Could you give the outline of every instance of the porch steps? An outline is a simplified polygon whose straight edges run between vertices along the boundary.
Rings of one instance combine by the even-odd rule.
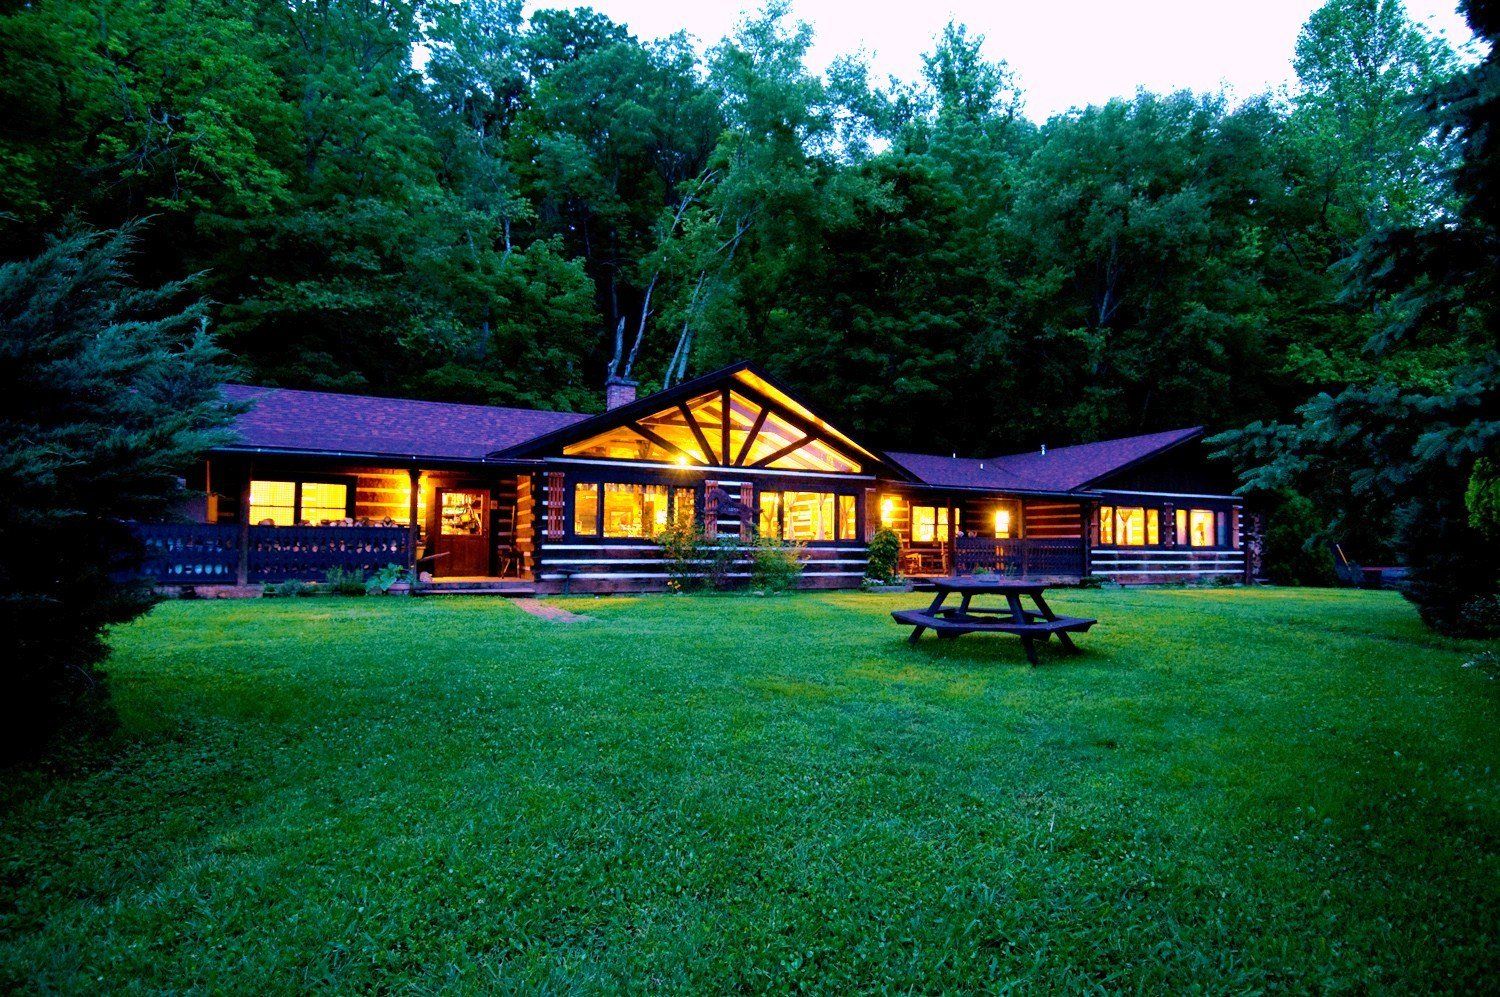
[[[485,596],[499,596],[515,598],[534,598],[537,593],[533,583],[518,581],[506,581],[498,579],[448,580],[439,579],[423,585],[413,591],[414,596],[447,596],[462,595]]]

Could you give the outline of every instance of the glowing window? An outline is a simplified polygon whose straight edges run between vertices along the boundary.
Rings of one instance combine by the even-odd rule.
[[[1019,524],[1018,510],[1015,504],[1007,502],[1000,505],[993,514],[993,537],[999,539],[1007,539],[1016,537]]]
[[[668,523],[667,486],[634,484],[604,483],[603,488],[602,512],[603,523],[602,535],[607,538],[650,538]]]
[[[317,525],[345,519],[348,515],[349,485],[340,483],[252,480],[250,490],[249,520],[252,524],[286,526],[302,523]]]
[[[1187,533],[1189,545],[1195,547],[1210,547],[1215,545],[1216,536],[1215,512],[1209,510],[1192,509],[1187,511],[1188,527]]]
[[[438,532],[443,536],[478,536],[486,533],[484,520],[485,498],[483,493],[459,491],[442,491]]]
[[[779,538],[781,534],[780,522],[781,494],[777,492],[761,492],[759,499],[759,508],[758,531],[762,536]]]
[[[783,526],[785,539],[799,541],[827,541],[835,539],[834,498],[833,493],[785,492],[783,496]]]
[[[574,490],[573,532],[579,536],[598,536],[599,486],[595,483],[576,483]]]
[[[913,505],[911,509],[911,537],[913,542],[947,542],[950,537],[949,510],[945,507],[919,506]],[[956,527],[957,514],[955,509],[954,523]]]
[[[348,514],[348,485],[319,482],[303,482],[301,488],[301,505],[300,520],[316,524],[328,521],[344,519]]]
[[[855,497],[850,495],[838,495],[838,535],[840,540],[852,540],[857,539],[857,518]]]
[[[673,508],[672,512],[673,520],[677,525],[689,527],[693,525],[695,518],[695,502],[696,494],[694,489],[680,487],[673,490]]]
[[[1100,541],[1101,545],[1142,546],[1158,544],[1160,531],[1159,510],[1139,507],[1118,507],[1102,506],[1100,510]]]

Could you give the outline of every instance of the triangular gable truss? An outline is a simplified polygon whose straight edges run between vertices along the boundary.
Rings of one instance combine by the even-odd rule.
[[[738,364],[643,398],[563,430],[492,455],[497,457],[530,456],[559,452],[565,456],[675,464],[680,466],[733,467],[840,474],[891,472],[907,477],[902,469],[823,422],[762,373]]]

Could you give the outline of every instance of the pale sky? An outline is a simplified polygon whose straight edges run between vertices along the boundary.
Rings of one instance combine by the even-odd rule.
[[[864,49],[879,81],[890,75],[913,80],[920,70],[920,56],[951,16],[984,36],[987,57],[1008,60],[1027,96],[1026,114],[1039,121],[1067,108],[1132,95],[1139,86],[1162,93],[1183,88],[1201,92],[1227,87],[1234,98],[1243,98],[1289,81],[1296,33],[1318,3],[1310,0],[1013,0],[793,0],[793,15],[812,24],[817,37],[809,63],[819,71],[835,56]],[[759,5],[745,0],[530,0],[526,8],[592,6],[647,40],[685,29],[704,48],[731,32],[742,10]],[[1460,46],[1473,38],[1452,0],[1406,0],[1410,15]]]

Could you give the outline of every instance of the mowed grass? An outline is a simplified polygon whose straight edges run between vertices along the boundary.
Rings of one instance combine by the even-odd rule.
[[[925,598],[851,593],[778,597],[628,597],[561,601],[591,622],[545,623],[499,600],[330,599],[168,604],[116,634],[110,671],[124,730],[91,764],[62,773],[11,773],[0,801],[0,989],[413,990],[1095,990],[1495,990],[1500,909],[1500,699],[1491,666],[1463,667],[1490,648],[1432,637],[1394,594],[1327,591],[1160,590],[1056,593],[1055,606],[1101,618],[1078,655],[1027,668],[1018,640],[983,635],[910,647],[886,613]]]

